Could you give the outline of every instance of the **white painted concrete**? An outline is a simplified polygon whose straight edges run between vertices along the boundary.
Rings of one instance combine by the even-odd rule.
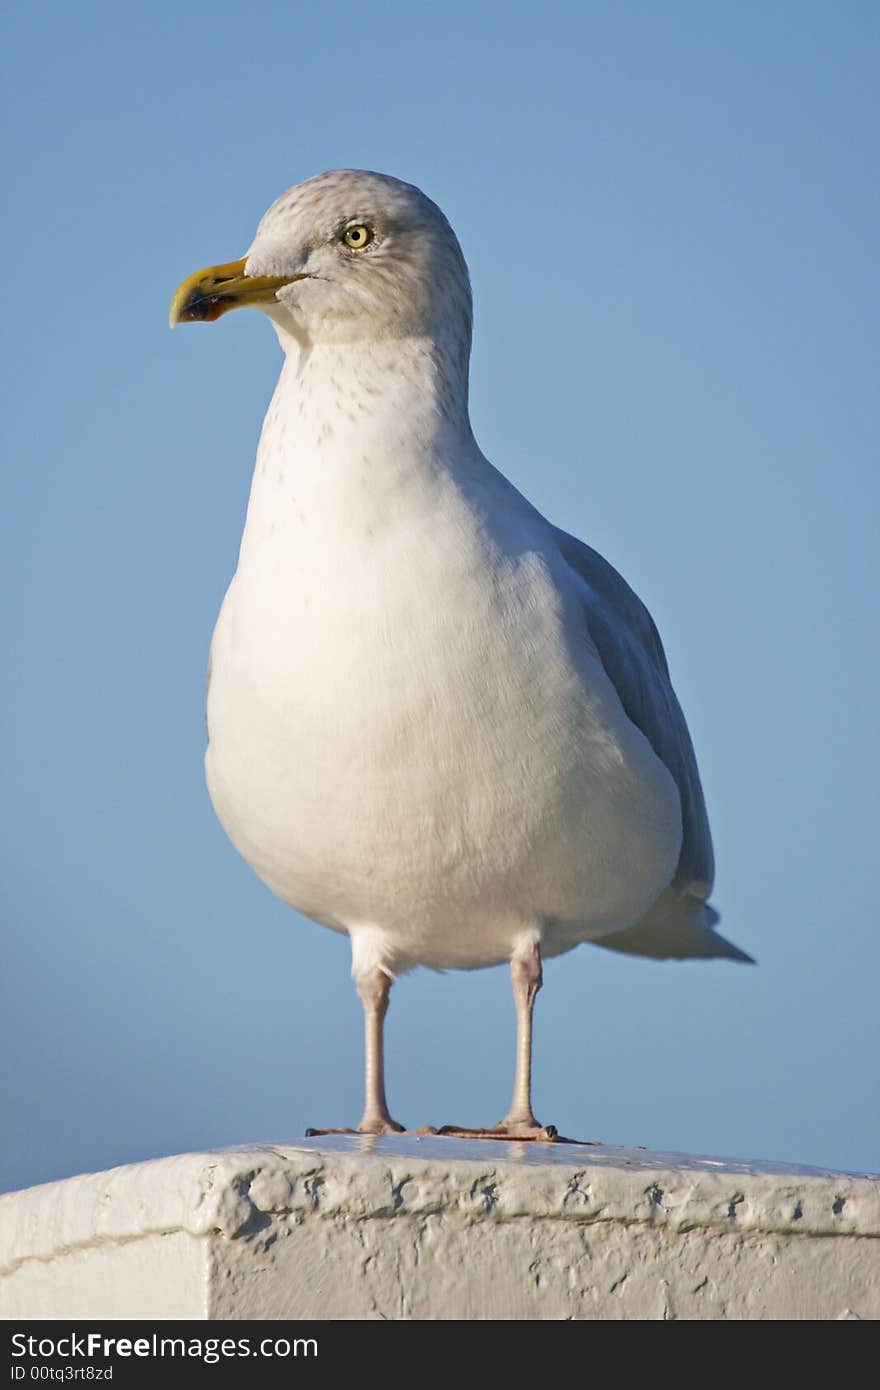
[[[860,1319],[880,1317],[880,1178],[763,1163],[745,1163],[588,1145],[534,1145],[406,1136],[370,1138],[337,1136],[174,1157],[79,1177],[0,1197],[0,1318],[57,1318],[652,1319]]]

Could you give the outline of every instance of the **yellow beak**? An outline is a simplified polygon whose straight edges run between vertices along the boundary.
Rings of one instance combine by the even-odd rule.
[[[169,318],[171,329],[181,322],[214,321],[231,309],[246,306],[257,306],[274,302],[278,290],[302,276],[281,277],[277,276],[247,276],[245,272],[246,257],[235,262],[206,268],[198,271],[182,282],[172,300]]]

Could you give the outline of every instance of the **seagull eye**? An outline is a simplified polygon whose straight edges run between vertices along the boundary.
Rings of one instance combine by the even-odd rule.
[[[362,250],[371,243],[374,238],[374,231],[365,224],[356,224],[345,229],[343,236],[344,243],[352,250]]]

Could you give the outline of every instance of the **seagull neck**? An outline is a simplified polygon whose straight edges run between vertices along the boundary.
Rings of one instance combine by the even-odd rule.
[[[468,413],[467,358],[453,345],[425,337],[379,341],[311,345],[287,356],[275,400],[285,419],[293,449],[354,454],[358,462],[377,453],[412,460],[418,456],[458,458],[473,440]]]

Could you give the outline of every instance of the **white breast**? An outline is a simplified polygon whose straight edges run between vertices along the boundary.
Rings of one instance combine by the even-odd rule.
[[[545,955],[638,920],[674,875],[681,839],[679,799],[672,779],[625,715],[583,629],[576,586],[550,545],[536,546],[534,512],[517,513],[513,489],[492,490],[490,470],[471,441],[469,457],[452,465],[440,449],[394,448],[352,408],[352,430],[341,425],[321,440],[315,419],[327,411],[283,376],[261,442],[240,562],[215,629],[209,699],[208,785],[218,816],[240,852],[279,896],[308,915],[342,931],[370,923],[386,933],[396,970],[415,964],[469,967],[507,959],[512,939],[527,926],[543,927]]]

